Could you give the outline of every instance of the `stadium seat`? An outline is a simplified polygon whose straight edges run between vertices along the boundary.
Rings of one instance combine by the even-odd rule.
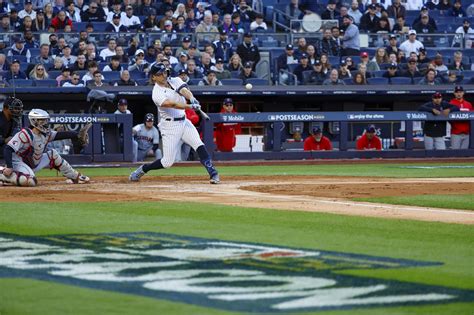
[[[144,72],[136,71],[131,71],[130,74],[131,79],[135,80],[142,79],[146,77],[146,74]]]
[[[330,64],[334,66],[335,65],[340,63],[340,61],[341,57],[337,56],[328,56],[328,60]]]
[[[407,77],[393,77],[395,78],[391,78],[391,84],[394,85],[411,85],[412,83],[412,79]]]
[[[57,85],[57,81],[53,79],[49,79],[45,80],[33,80],[34,86],[43,87],[56,87]]]
[[[268,81],[267,79],[257,78],[250,78],[252,79],[247,79],[245,82],[246,84],[249,83],[255,86],[264,86],[268,85]]]
[[[240,73],[240,71],[231,71],[231,78],[238,78]]]
[[[387,78],[379,77],[376,77],[372,78],[368,78],[367,80],[368,84],[373,85],[384,85],[388,84],[388,80]]]
[[[32,80],[24,79],[17,79],[15,80],[10,80],[9,83],[17,87],[29,87],[33,86],[33,82]]]
[[[32,58],[36,56],[39,56],[40,52],[40,48],[29,48],[30,52]]]
[[[198,85],[201,80],[202,79],[195,78],[194,79],[190,79],[188,83],[190,85]]]
[[[53,70],[52,71],[48,71],[49,78],[54,79],[55,79],[59,76],[61,75],[61,71]]]
[[[14,60],[15,60],[15,59],[20,61],[20,63],[26,63],[27,61],[27,60],[26,56],[20,55],[15,55],[11,56],[7,57],[7,58],[10,62]]]
[[[118,71],[104,71],[106,72],[102,72],[102,76],[103,75],[105,80],[110,80],[115,81],[120,79],[120,72]]]
[[[140,79],[136,80],[137,84],[141,86],[145,86],[148,85],[149,81],[149,80],[145,78],[146,79]]]
[[[296,64],[289,64],[287,65],[288,69],[289,72],[293,73],[295,69],[298,65],[298,63],[294,63]]]
[[[353,78],[346,78],[348,79],[343,79],[343,82],[347,85],[353,85]]]
[[[307,84],[309,81],[312,71],[313,70],[306,70],[308,71],[303,71],[302,75],[303,77],[303,84]]]
[[[243,81],[240,79],[225,79],[221,80],[221,82],[223,85],[235,85],[233,86],[239,85],[243,85]]]
[[[383,75],[386,71],[385,70],[381,70],[379,71],[373,71],[371,72],[374,78],[375,77],[382,77]]]

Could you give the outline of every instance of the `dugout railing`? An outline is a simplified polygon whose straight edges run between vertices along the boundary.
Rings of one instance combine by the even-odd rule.
[[[204,142],[213,153],[214,160],[241,160],[264,159],[274,160],[309,159],[372,158],[412,158],[435,157],[474,157],[474,112],[452,112],[448,117],[442,116],[435,116],[429,113],[421,112],[397,112],[279,112],[257,113],[213,114],[209,114],[211,120],[203,122],[202,128]],[[413,125],[415,121],[431,121],[429,120],[452,121],[470,121],[470,140],[469,149],[459,150],[434,150],[414,149],[414,140]],[[320,123],[323,127],[329,123],[338,122],[338,145],[333,151],[285,151],[282,147],[284,136],[285,125],[293,122],[314,123]],[[371,123],[379,124],[385,122],[404,122],[404,147],[379,151],[359,151],[349,148],[349,125],[363,123],[367,125]],[[243,124],[256,123],[265,125],[265,152],[215,152],[213,128],[216,123],[238,123]]]

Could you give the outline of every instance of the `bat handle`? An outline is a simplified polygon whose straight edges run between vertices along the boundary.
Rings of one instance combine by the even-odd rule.
[[[210,120],[210,118],[205,112],[200,109],[196,111],[198,112],[198,113],[203,119],[207,120]]]

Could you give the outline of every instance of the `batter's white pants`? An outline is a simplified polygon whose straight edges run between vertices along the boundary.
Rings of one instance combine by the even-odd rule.
[[[197,130],[191,122],[187,119],[180,121],[176,121],[161,119],[161,120],[158,126],[162,136],[162,140],[163,158],[161,159],[161,163],[165,169],[172,166],[176,158],[177,152],[181,152],[181,141],[191,146],[195,150],[203,144]]]
[[[465,134],[451,134],[451,149],[468,149],[469,145],[469,135]]]

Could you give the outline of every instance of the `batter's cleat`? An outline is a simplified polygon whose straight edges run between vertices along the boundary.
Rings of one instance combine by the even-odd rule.
[[[145,172],[143,170],[143,165],[142,165],[130,174],[129,179],[130,181],[134,182],[138,182],[143,175],[145,175]]]
[[[220,183],[220,179],[218,174],[214,174],[216,175],[211,176],[210,181],[211,184],[218,184]]]
[[[86,184],[90,182],[90,178],[84,175],[81,174],[80,173],[76,179],[69,179],[69,177],[66,181],[66,183],[71,184]]]

